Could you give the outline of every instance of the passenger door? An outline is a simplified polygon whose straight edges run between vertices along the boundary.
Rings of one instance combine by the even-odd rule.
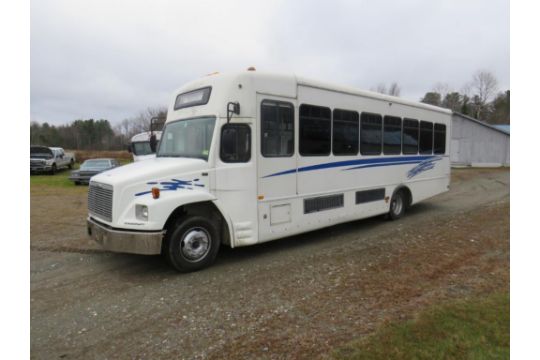
[[[296,190],[297,166],[296,150],[297,108],[295,99],[274,96],[258,95],[257,102],[257,116],[258,122],[257,141],[257,184],[259,219],[259,241],[268,240],[271,234],[275,235],[286,230],[287,226],[292,222],[293,210],[293,201],[297,194]]]

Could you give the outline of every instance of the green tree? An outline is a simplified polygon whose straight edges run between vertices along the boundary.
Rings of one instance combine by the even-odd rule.
[[[449,92],[451,93],[447,93],[442,103],[442,106],[451,110],[455,112],[459,112],[462,106],[462,96],[457,92]]]
[[[441,98],[441,94],[437,92],[427,92],[421,100],[421,102],[437,106],[441,106],[442,104]]]

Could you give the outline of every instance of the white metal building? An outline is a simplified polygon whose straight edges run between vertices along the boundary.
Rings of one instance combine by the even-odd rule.
[[[452,118],[451,162],[453,166],[493,167],[504,166],[510,166],[510,134],[503,130],[465,115],[458,113],[453,113]]]

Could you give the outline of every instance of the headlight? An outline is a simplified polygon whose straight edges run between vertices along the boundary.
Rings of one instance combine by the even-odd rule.
[[[48,159],[50,160],[46,160],[46,164],[49,165],[51,165],[52,164],[54,160],[52,159]]]
[[[137,219],[147,221],[148,219],[148,207],[145,205],[141,205],[137,204],[136,207],[136,217]]]

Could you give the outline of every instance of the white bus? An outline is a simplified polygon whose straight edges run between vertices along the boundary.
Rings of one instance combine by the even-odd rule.
[[[156,158],[123,166],[92,178],[89,189],[88,232],[105,250],[143,254],[164,254],[175,268],[181,271],[194,271],[213,263],[221,244],[233,247],[248,246],[349,221],[385,214],[392,219],[400,218],[408,206],[448,190],[450,178],[449,148],[451,129],[451,112],[434,106],[298,77],[246,71],[240,73],[211,75],[189,83],[175,92],[169,107],[166,121]]]
[[[134,162],[150,159],[155,157],[155,149],[152,149],[151,138],[154,134],[156,143],[160,141],[161,135],[161,131],[156,131],[152,132],[148,131],[134,135],[131,139],[129,147],[129,150],[132,154]]]

